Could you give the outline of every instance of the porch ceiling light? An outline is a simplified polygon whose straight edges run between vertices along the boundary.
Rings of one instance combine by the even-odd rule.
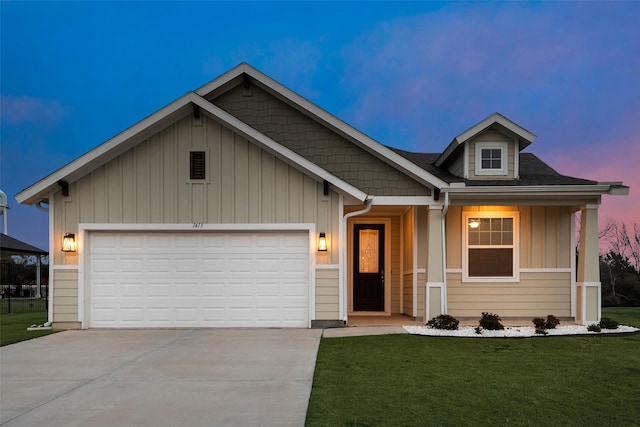
[[[76,252],[77,248],[76,242],[75,239],[75,235],[72,233],[66,233],[63,238],[62,248],[62,252]]]
[[[469,219],[469,227],[474,229],[479,227],[480,225],[480,219],[475,218],[473,219]]]
[[[324,232],[320,232],[322,233],[319,233],[318,243],[318,247],[317,250],[321,252],[326,252],[327,250],[327,246],[326,235]]]

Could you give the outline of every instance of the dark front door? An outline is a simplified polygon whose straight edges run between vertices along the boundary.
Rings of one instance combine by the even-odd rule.
[[[354,227],[353,298],[354,311],[384,311],[385,295],[384,270],[385,263],[384,246],[385,224],[355,224]]]

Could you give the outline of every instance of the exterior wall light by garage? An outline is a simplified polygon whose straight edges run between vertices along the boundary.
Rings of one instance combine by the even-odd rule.
[[[63,238],[62,248],[62,252],[76,252],[77,248],[77,245],[75,239],[75,235],[72,233],[66,233]]]
[[[469,227],[473,229],[475,229],[479,227],[480,225],[480,219],[470,219],[469,222]]]
[[[320,232],[322,233],[319,233],[318,245],[318,249],[317,250],[321,252],[326,252],[327,250],[327,244],[326,235],[324,232]]]

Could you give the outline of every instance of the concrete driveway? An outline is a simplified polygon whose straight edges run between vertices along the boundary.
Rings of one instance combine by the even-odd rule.
[[[68,331],[4,347],[0,351],[1,382],[0,423],[7,426],[251,426],[257,425],[304,426],[318,348],[322,329],[202,329],[197,330],[106,330]]]

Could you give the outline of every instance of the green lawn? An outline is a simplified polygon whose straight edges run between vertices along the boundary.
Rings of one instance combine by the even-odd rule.
[[[0,313],[3,315],[9,312],[9,305],[11,309],[10,312],[13,313],[19,313],[39,311],[47,311],[47,300],[43,298],[36,299],[28,298],[14,298],[8,299],[3,297],[0,301]]]
[[[606,307],[602,309],[602,317],[609,317],[618,321],[620,324],[634,326],[640,328],[640,307]]]
[[[4,346],[10,344],[50,334],[52,331],[27,331],[27,328],[34,324],[41,325],[47,321],[47,311],[39,312],[17,313],[5,314],[0,314],[0,346]]]
[[[640,420],[640,334],[623,336],[545,337],[522,339],[450,338],[398,335],[322,339],[320,346],[307,418],[308,426],[526,425],[537,426],[542,425],[583,426],[587,425],[638,426]],[[624,324],[640,325],[640,308],[628,309],[603,309],[603,315],[614,318]]]

